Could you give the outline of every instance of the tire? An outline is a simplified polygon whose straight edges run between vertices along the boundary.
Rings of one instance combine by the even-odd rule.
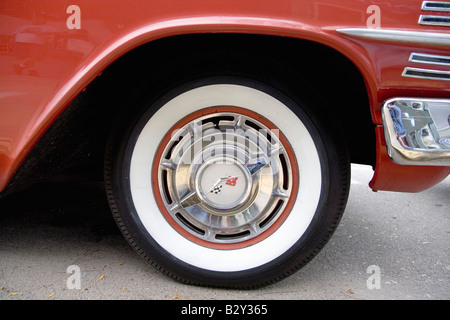
[[[155,267],[171,277],[188,284],[235,288],[255,288],[273,283],[291,275],[311,260],[326,243],[337,226],[345,207],[349,189],[349,156],[329,118],[320,116],[314,100],[285,93],[278,86],[241,76],[204,77],[182,83],[158,98],[144,105],[128,119],[122,119],[112,135],[108,146],[105,167],[106,188],[111,209],[120,228],[132,247]]]

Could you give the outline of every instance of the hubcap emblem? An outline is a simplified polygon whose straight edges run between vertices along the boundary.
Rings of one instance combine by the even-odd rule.
[[[214,209],[219,210],[226,210],[234,208],[243,204],[247,199],[249,195],[252,181],[250,176],[243,165],[235,162],[230,159],[225,160],[221,157],[212,160],[201,165],[196,176],[195,183],[197,186],[198,193],[204,204],[209,206]],[[226,173],[219,176],[218,173]],[[237,183],[240,182],[242,177],[242,183]]]
[[[228,180],[226,180],[226,184],[234,187],[235,186],[236,186],[237,181],[238,177],[232,177],[230,175]]]
[[[229,177],[224,177],[219,179],[213,186],[210,190],[210,194],[211,193],[219,194],[221,191],[223,186],[220,182],[225,181],[225,184],[228,185],[235,187],[237,182],[238,177],[227,176]]]

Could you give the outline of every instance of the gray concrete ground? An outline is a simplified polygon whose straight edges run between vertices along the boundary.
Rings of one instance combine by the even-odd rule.
[[[50,300],[99,299],[224,300],[308,300],[312,299],[371,300],[377,299],[448,300],[450,296],[450,177],[431,189],[418,194],[372,192],[367,185],[372,175],[371,167],[353,165],[352,188],[346,212],[334,236],[322,252],[308,265],[292,276],[274,285],[253,291],[227,290],[189,286],[175,282],[151,267],[130,248],[116,228],[101,195],[101,186],[78,184],[51,184],[38,187],[0,202],[0,300]],[[68,270],[69,266],[78,266],[80,275],[79,290],[73,277],[78,271]]]

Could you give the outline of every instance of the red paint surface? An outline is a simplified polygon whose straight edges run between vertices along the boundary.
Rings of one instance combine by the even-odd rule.
[[[228,32],[278,35],[315,41],[333,48],[349,58],[357,67],[365,79],[371,105],[371,110],[374,123],[381,124],[380,108],[383,101],[394,96],[448,97],[450,93],[449,83],[401,77],[401,71],[408,63],[409,54],[414,51],[435,54],[447,54],[441,47],[417,47],[351,39],[337,33],[335,29],[354,27],[365,28],[369,15],[366,11],[373,1],[337,0],[306,1],[298,0],[190,0],[160,0],[132,1],[80,0],[71,2],[52,0],[2,0],[0,4],[0,191],[4,189],[14,172],[40,137],[76,95],[105,68],[120,56],[138,46],[159,38],[182,34],[205,32]],[[381,10],[381,28],[444,32],[441,27],[418,26],[417,21],[420,14],[420,1],[376,1]],[[71,3],[81,8],[81,29],[68,29],[66,23],[70,15],[65,11]],[[377,171],[383,170],[384,166],[391,167],[389,161],[380,156]],[[375,181],[380,181],[385,176],[375,173]],[[440,167],[428,170],[441,172]]]
[[[388,155],[384,135],[384,130],[382,126],[378,126],[376,129],[377,137],[377,162],[374,176],[369,185],[375,191],[382,191],[417,192],[424,191],[445,179],[450,173],[450,167],[420,166],[411,166],[399,165],[392,162]]]

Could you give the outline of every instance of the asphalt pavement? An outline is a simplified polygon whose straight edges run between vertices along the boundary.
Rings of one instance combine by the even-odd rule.
[[[176,282],[151,267],[131,249],[118,230],[108,210],[101,184],[56,182],[38,186],[0,201],[0,300],[235,300],[446,300],[450,299],[450,177],[431,189],[415,194],[384,192],[372,192],[368,186],[372,173],[371,167],[353,165],[351,193],[343,219],[329,243],[312,262],[292,276],[276,284],[257,290],[228,290],[190,286]]]

